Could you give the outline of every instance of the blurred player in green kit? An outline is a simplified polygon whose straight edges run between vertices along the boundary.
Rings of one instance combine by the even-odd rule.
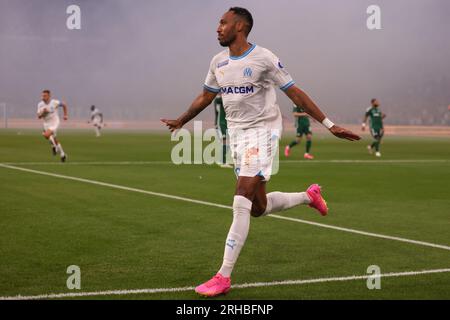
[[[315,159],[310,153],[312,142],[312,132],[310,126],[310,122],[308,114],[304,110],[303,108],[294,105],[293,110],[293,114],[295,118],[296,134],[296,139],[291,142],[290,144],[285,147],[285,157],[289,157],[290,153],[290,149],[300,143],[303,135],[305,135],[306,139],[306,151],[304,155],[304,159],[310,160]]]
[[[222,98],[219,94],[214,100],[215,120],[215,127],[219,136],[222,140],[222,161],[219,165],[223,168],[232,168],[232,166],[227,163],[227,122],[225,116],[225,112]]]
[[[371,99],[371,105],[366,111],[364,119],[362,125],[362,130],[365,130],[367,120],[369,119],[370,130],[371,134],[374,139],[373,144],[366,146],[370,154],[373,154],[373,150],[375,150],[375,154],[377,157],[381,157],[380,148],[381,140],[384,134],[383,119],[387,116],[379,110],[379,103],[377,99]]]

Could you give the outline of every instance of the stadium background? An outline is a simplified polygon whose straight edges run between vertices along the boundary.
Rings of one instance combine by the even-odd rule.
[[[332,119],[340,123],[359,123],[371,97],[379,98],[382,110],[389,115],[385,122],[389,125],[450,125],[450,113],[447,108],[450,103],[450,43],[448,39],[450,3],[445,0],[422,1],[418,0],[376,1],[381,9],[382,30],[368,30],[366,26],[367,8],[373,1],[348,0],[336,1],[207,1],[129,1],[119,0],[111,1],[1,0],[0,5],[0,103],[6,103],[8,119],[35,119],[35,109],[42,89],[51,88],[55,96],[68,102],[72,121],[89,118],[89,105],[96,104],[110,121],[144,120],[155,123],[161,117],[174,117],[184,110],[201,88],[211,57],[222,49],[216,39],[216,31],[219,16],[231,5],[247,6],[255,16],[255,26],[249,41],[271,49],[280,57],[300,87],[304,88],[327,112]],[[66,25],[66,7],[71,4],[78,4],[81,9],[81,30],[67,30]],[[278,95],[284,116],[289,116],[291,106],[283,94]],[[213,112],[207,110],[199,119],[210,120]]]

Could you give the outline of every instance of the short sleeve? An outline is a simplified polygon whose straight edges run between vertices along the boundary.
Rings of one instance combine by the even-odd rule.
[[[56,99],[53,100],[53,104],[55,108],[55,109],[61,106],[62,106],[62,105],[61,101],[60,101]]]
[[[278,57],[274,53],[269,52],[267,57],[268,61],[268,65],[269,71],[268,75],[275,85],[279,87],[280,89],[284,91],[291,87],[291,86],[295,84],[294,80],[292,78],[283,65]]]
[[[204,85],[204,88],[209,91],[215,93],[219,93],[220,91],[219,84],[218,86],[217,80],[215,74],[215,69],[214,58],[211,62],[210,67],[207,74]]]
[[[367,110],[366,108],[365,116],[368,116],[366,117],[370,116],[371,111],[370,113],[371,109],[370,106]]]

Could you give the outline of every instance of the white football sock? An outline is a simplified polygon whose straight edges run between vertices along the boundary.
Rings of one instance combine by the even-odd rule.
[[[49,140],[53,146],[54,147],[57,149],[58,148],[53,136],[54,135],[50,135]]]
[[[252,202],[243,196],[235,195],[233,203],[233,221],[228,234],[226,242],[223,263],[219,271],[220,274],[225,277],[230,277],[234,266],[247,237],[249,231],[250,221],[250,213],[252,205]]]
[[[294,193],[272,192],[267,194],[267,203],[266,210],[263,215],[264,216],[276,212],[286,210],[293,207],[297,206],[301,204],[309,204],[311,201],[309,197],[306,192]]]
[[[96,136],[99,137],[100,135],[100,130],[98,126],[95,126]]]
[[[61,156],[62,158],[65,154],[60,143],[58,143],[57,147],[57,151],[58,149]]]

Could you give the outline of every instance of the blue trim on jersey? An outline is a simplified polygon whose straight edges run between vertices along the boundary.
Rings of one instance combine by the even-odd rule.
[[[291,86],[295,84],[295,83],[293,80],[289,82],[281,87],[279,88],[283,91],[284,91],[291,87]]]
[[[253,45],[245,52],[242,55],[238,56],[231,56],[230,54],[230,59],[234,60],[238,60],[242,59],[248,55],[256,46],[255,44],[251,44]]]
[[[208,86],[205,84],[202,86],[207,90],[214,93],[219,93],[220,91],[220,89],[213,88]]]

